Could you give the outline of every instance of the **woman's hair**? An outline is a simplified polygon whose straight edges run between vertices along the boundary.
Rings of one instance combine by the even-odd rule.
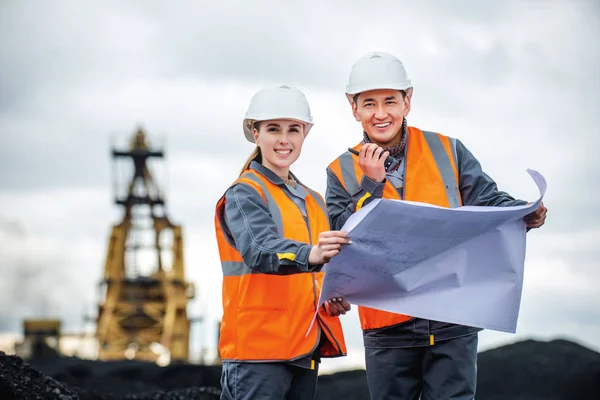
[[[260,147],[256,146],[256,147],[248,158],[240,172],[240,176],[247,170],[248,170],[250,165],[252,161],[256,161],[260,163],[262,163],[262,156],[261,152]],[[260,128],[260,121],[255,121],[252,127],[252,128],[257,130],[257,132]]]

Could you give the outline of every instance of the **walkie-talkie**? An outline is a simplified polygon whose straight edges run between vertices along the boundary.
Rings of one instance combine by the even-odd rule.
[[[386,172],[391,172],[395,171],[398,167],[399,166],[399,162],[394,158],[388,155],[384,163],[384,167]],[[352,154],[359,155],[359,152],[351,148],[347,148]]]

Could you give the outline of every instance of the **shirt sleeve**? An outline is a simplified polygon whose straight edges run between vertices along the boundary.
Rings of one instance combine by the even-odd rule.
[[[485,206],[514,206],[526,204],[526,201],[515,199],[507,193],[499,190],[495,181],[483,171],[479,162],[475,157],[465,146],[462,142],[456,139],[456,145],[460,191],[462,199],[464,205]]]
[[[284,275],[295,273],[311,271],[320,266],[309,266],[308,258],[312,245],[284,238],[279,232],[262,197],[255,189],[248,185],[241,183],[230,188],[225,195],[226,200],[224,219],[228,233],[233,240],[235,248],[239,251],[244,261],[250,268],[255,269],[263,273]]]
[[[330,168],[327,168],[327,176],[326,199],[331,229],[336,230],[340,230],[347,220],[357,209],[359,205],[364,206],[374,199],[378,198],[382,198],[385,184],[385,180],[381,183],[373,181],[365,175],[361,180],[358,192],[352,195],[348,193],[337,177]]]

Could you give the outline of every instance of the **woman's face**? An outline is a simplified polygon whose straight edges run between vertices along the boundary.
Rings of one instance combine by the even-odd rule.
[[[289,173],[290,166],[297,160],[300,155],[305,136],[305,124],[296,120],[284,119],[271,120],[261,121],[258,128],[253,131],[255,142],[260,147],[262,156],[262,164],[266,167],[275,172],[280,177],[287,178]]]

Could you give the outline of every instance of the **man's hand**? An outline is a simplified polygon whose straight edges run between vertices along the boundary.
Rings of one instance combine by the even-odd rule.
[[[313,246],[309,254],[308,261],[309,265],[314,265],[325,264],[333,257],[338,254],[341,249],[341,246],[345,244],[351,244],[350,240],[347,236],[347,232],[341,231],[328,231],[320,233],[317,245]]]
[[[349,303],[342,298],[338,297],[334,298],[325,301],[324,306],[329,316],[334,316],[345,315],[347,311],[350,311],[351,307]]]
[[[372,143],[367,143],[360,148],[358,163],[365,175],[375,182],[383,182],[386,176],[384,164],[389,152],[378,146]]]
[[[543,205],[543,201],[539,207],[536,211],[525,216],[524,220],[528,229],[532,229],[541,227],[545,222],[547,212],[547,208]]]

